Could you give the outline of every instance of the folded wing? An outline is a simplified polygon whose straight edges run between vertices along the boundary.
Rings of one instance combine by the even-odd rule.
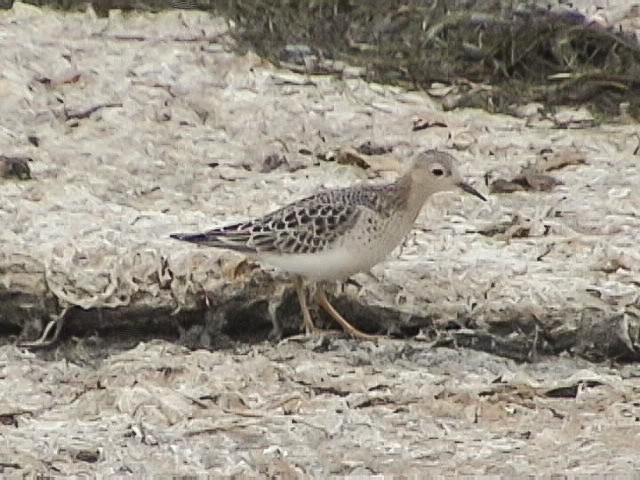
[[[328,248],[342,237],[357,221],[359,215],[366,206],[353,202],[353,198],[345,194],[349,189],[321,192],[289,205],[264,216],[250,221],[226,226],[195,234],[172,234],[170,238],[213,247],[226,248],[246,253],[256,253],[265,252],[281,254],[311,253]]]

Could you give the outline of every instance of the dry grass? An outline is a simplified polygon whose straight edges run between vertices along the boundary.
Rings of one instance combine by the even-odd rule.
[[[618,115],[620,103],[628,102],[631,115],[637,118],[640,114],[640,49],[634,37],[590,24],[579,14],[561,14],[535,8],[514,10],[502,8],[499,1],[477,3],[472,10],[456,5],[463,2],[432,2],[428,7],[421,1],[327,1],[309,2],[265,0],[253,1],[233,0],[223,12],[237,23],[237,37],[245,44],[277,64],[286,45],[301,44],[309,46],[318,56],[365,67],[368,80],[424,89],[436,82],[459,84],[461,93],[474,92],[461,103],[497,112],[507,112],[510,106],[536,101],[551,107],[557,105],[587,105],[604,115]],[[477,82],[494,86],[478,95],[473,86]]]

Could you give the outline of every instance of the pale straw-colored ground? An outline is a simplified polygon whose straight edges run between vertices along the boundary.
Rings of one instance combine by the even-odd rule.
[[[257,476],[395,473],[618,473],[640,468],[636,447],[640,442],[638,367],[596,366],[568,355],[637,357],[639,332],[640,208],[637,125],[624,120],[593,126],[583,111],[514,118],[469,109],[443,113],[428,95],[364,82],[358,78],[308,77],[274,69],[252,54],[234,54],[224,21],[197,13],[132,14],[96,19],[90,13],[67,15],[17,4],[12,11],[0,12],[0,155],[31,157],[32,180],[0,179],[0,321],[7,333],[21,327],[30,336],[52,316],[67,309],[68,331],[88,333],[114,319],[126,324],[161,322],[172,311],[203,313],[205,291],[209,324],[196,339],[204,345],[240,319],[246,329],[269,323],[267,305],[284,277],[274,271],[261,272],[231,252],[197,249],[168,240],[168,233],[200,229],[259,214],[319,189],[393,174],[317,160],[316,156],[369,141],[394,147],[393,155],[401,161],[422,148],[443,148],[457,155],[466,177],[486,192],[483,177],[511,179],[543,152],[580,161],[546,173],[563,182],[550,191],[494,194],[486,204],[459,195],[437,197],[422,213],[415,234],[387,261],[342,290],[337,303],[358,317],[359,325],[390,331],[426,327],[424,337],[458,324],[456,342],[482,332],[491,351],[494,340],[517,346],[514,357],[542,358],[541,363],[525,366],[483,353],[443,348],[418,340],[394,340],[378,344],[329,338],[280,345],[263,343],[213,351],[190,351],[157,340],[123,351],[102,338],[68,339],[62,348],[39,357],[8,345],[0,347],[0,468],[3,473],[102,474],[236,473]],[[447,127],[411,131],[414,118],[437,119]],[[264,159],[274,154],[286,157],[288,163],[265,173]],[[300,321],[285,303],[281,316]]]

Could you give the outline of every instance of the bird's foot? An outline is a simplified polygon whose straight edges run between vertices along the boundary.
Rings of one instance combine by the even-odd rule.
[[[321,329],[313,325],[311,329],[305,326],[304,333],[295,334],[282,339],[278,344],[279,345],[284,344],[290,342],[297,342],[302,343],[319,336],[330,336],[338,334],[338,335],[342,332],[335,330],[329,330]]]
[[[67,306],[58,317],[49,321],[42,334],[41,337],[34,341],[18,342],[17,347],[35,349],[49,347],[57,342],[64,323],[65,316],[69,308]],[[51,330],[55,327],[52,335],[50,337]]]
[[[343,329],[346,334],[358,339],[370,341],[376,341],[384,339],[388,339],[389,337],[384,335],[380,335],[370,334],[363,332],[352,325],[345,321],[344,323],[340,323]]]

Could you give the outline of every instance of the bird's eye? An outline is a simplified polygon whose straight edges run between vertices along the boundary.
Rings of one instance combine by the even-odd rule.
[[[441,168],[433,168],[432,171],[433,175],[439,177],[444,175],[444,170]]]

